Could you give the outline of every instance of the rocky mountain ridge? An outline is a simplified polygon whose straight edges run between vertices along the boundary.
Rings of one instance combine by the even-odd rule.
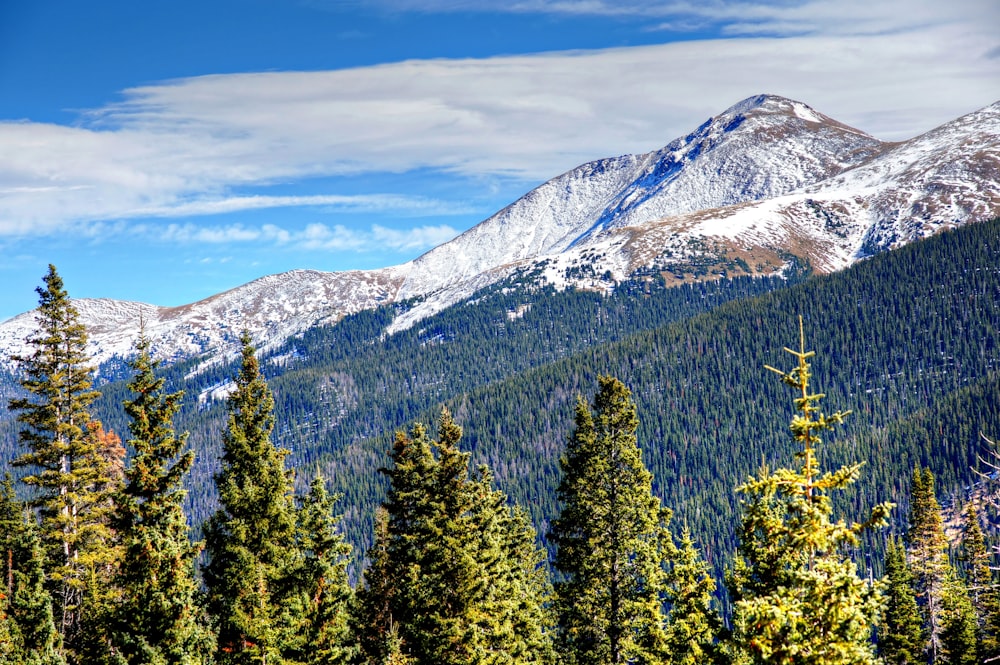
[[[232,349],[240,330],[249,329],[261,345],[276,344],[315,325],[331,323],[348,314],[388,303],[410,301],[389,330],[399,330],[472,295],[476,290],[521,271],[558,286],[607,289],[637,271],[661,273],[669,281],[714,278],[722,274],[771,274],[783,270],[790,260],[808,261],[817,271],[836,271],[876,252],[889,250],[948,228],[1000,216],[1000,102],[901,143],[886,143],[823,115],[802,103],[769,94],[746,99],[658,151],[593,161],[554,178],[461,235],[408,263],[378,270],[329,273],[303,270],[268,276],[196,303],[174,308],[101,299],[75,301],[88,330],[95,362],[128,355],[142,322],[157,355],[171,360]],[[35,325],[30,311],[0,324],[0,358],[24,352],[24,340]]]

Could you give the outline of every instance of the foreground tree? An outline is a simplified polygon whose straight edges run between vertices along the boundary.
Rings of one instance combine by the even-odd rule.
[[[878,641],[879,654],[887,665],[916,665],[925,661],[924,655],[926,640],[923,629],[923,622],[918,609],[913,584],[913,577],[907,564],[905,550],[902,543],[894,537],[888,541],[886,550],[884,582],[885,590],[885,601]]]
[[[966,579],[970,599],[977,618],[977,633],[978,657],[980,662],[988,662],[1000,656],[997,631],[1000,608],[1000,596],[994,583],[992,560],[979,520],[979,514],[974,505],[969,504],[965,514],[962,543],[962,555],[968,565]]]
[[[940,505],[936,499],[934,474],[929,470],[918,467],[914,470],[911,483],[909,522],[907,541],[910,567],[914,576],[915,587],[928,631],[929,649],[932,661],[937,661],[941,647],[942,621],[941,617],[942,605],[941,601],[946,580],[952,573],[948,557],[948,542],[945,535]]]
[[[53,617],[51,596],[44,585],[43,554],[34,520],[16,498],[9,475],[0,486],[0,569],[4,583],[0,601],[0,661],[5,665],[61,665],[65,662],[59,651],[59,637]]]
[[[559,517],[553,522],[548,536],[556,547],[555,567],[564,577],[555,584],[555,608],[558,624],[557,648],[563,664],[660,663],[667,656],[662,606],[666,581],[664,568],[671,544],[667,526],[671,514],[652,493],[652,475],[644,468],[636,438],[638,420],[629,390],[617,379],[607,376],[599,378],[599,388],[591,408],[580,398],[577,403],[575,428],[561,462],[563,476],[557,494],[562,506]]]
[[[324,478],[316,476],[297,513],[297,548],[299,557],[291,571],[290,578],[299,591],[292,609],[299,622],[287,651],[290,660],[310,665],[333,665],[346,663],[353,653],[348,623],[348,611],[352,593],[348,582],[347,565],[351,549],[337,529],[339,520],[333,509],[338,498],[327,491]]]
[[[296,555],[296,515],[292,492],[292,476],[283,463],[288,451],[275,446],[270,439],[274,424],[274,399],[262,375],[248,333],[242,335],[242,364],[235,381],[235,388],[228,401],[228,426],[223,438],[222,468],[216,476],[220,507],[205,526],[206,549],[209,559],[203,570],[208,597],[208,607],[217,624],[218,663],[223,664],[265,663],[277,665],[283,662],[283,650],[291,640],[290,632],[299,621],[287,613],[294,590],[288,583],[287,574],[294,566]]]
[[[23,374],[21,385],[30,396],[11,400],[8,408],[18,412],[17,420],[23,425],[18,438],[30,450],[14,460],[14,465],[31,469],[22,481],[36,489],[32,504],[40,510],[42,543],[46,553],[48,588],[53,597],[55,615],[62,646],[70,660],[76,659],[79,642],[86,637],[82,628],[88,590],[105,589],[116,558],[108,523],[111,506],[110,494],[117,489],[111,463],[116,455],[107,451],[118,444],[117,437],[108,436],[87,411],[98,393],[92,389],[86,348],[87,334],[54,266],[50,265],[42,287],[36,288],[40,301],[36,313],[37,329],[26,341],[33,350],[30,355],[13,357]]]
[[[195,577],[195,559],[201,550],[201,543],[191,543],[183,505],[186,494],[182,484],[194,460],[194,452],[184,451],[187,435],[176,436],[171,420],[179,409],[184,392],[163,393],[164,379],[155,376],[157,364],[150,358],[150,341],[143,334],[137,344],[138,356],[130,363],[136,374],[128,385],[133,397],[123,405],[131,420],[129,445],[134,453],[124,474],[128,482],[116,497],[116,517],[124,554],[116,580],[121,595],[114,616],[113,645],[121,659],[130,664],[152,663],[193,665],[210,662],[213,649],[206,618],[198,603],[198,584]]]
[[[965,583],[953,568],[949,568],[941,588],[940,607],[940,649],[938,662],[954,665],[974,665],[978,662],[977,627],[976,615]]]
[[[672,559],[665,596],[670,608],[666,621],[666,641],[671,665],[705,665],[722,661],[717,642],[723,623],[713,606],[716,584],[710,573],[708,564],[700,555],[693,542],[689,531],[685,528]]]
[[[535,543],[535,535],[522,513],[507,508],[505,495],[492,488],[492,480],[486,468],[470,476],[468,469],[469,454],[458,451],[461,430],[445,409],[440,418],[437,441],[431,440],[422,425],[415,425],[408,434],[397,433],[393,446],[391,467],[384,470],[392,482],[376,527],[376,541],[369,553],[371,563],[365,574],[365,586],[359,590],[356,619],[364,663],[412,663],[420,665],[478,664],[482,663],[539,664],[551,662],[543,607],[545,590],[543,556]]]
[[[811,352],[805,351],[800,317],[800,351],[785,349],[799,361],[788,373],[770,368],[799,393],[791,426],[793,437],[800,445],[798,469],[763,470],[758,478],[751,478],[737,490],[745,496],[738,555],[728,582],[734,601],[734,645],[755,663],[832,665],[876,662],[871,639],[881,600],[877,589],[858,577],[856,566],[844,553],[845,548],[857,546],[861,531],[884,524],[893,504],[879,504],[863,524],[831,521],[830,492],[844,488],[858,477],[861,463],[821,474],[816,457],[821,432],[839,424],[848,413],[823,414],[817,405],[823,395],[809,392]]]

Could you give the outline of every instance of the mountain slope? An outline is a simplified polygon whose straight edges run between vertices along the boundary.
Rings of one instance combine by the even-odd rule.
[[[980,221],[1000,214],[1000,102],[903,143],[885,143],[819,113],[799,102],[764,94],[743,101],[657,152],[592,161],[549,181],[451,241],[406,264],[380,270],[333,273],[299,271],[266,277],[197,303],[172,309],[106,300],[78,301],[83,322],[91,329],[91,351],[97,362],[128,354],[142,318],[158,356],[175,359],[231,348],[241,329],[248,328],[262,346],[272,346],[315,325],[334,322],[345,315],[387,303],[412,301],[416,304],[403,308],[389,332],[400,330],[467,298],[483,287],[517,275],[555,285],[607,290],[638,271],[661,271],[670,283],[715,278],[722,274],[779,274],[797,257],[822,273],[843,269],[859,259],[965,223]],[[34,321],[29,313],[0,324],[0,357],[20,352]]]
[[[357,545],[369,536],[371,513],[383,490],[379,469],[392,433],[419,420],[429,424],[445,403],[465,430],[463,448],[490,465],[503,489],[531,510],[538,526],[554,515],[559,453],[572,424],[574,397],[592,394],[596,375],[611,373],[632,388],[639,410],[644,463],[656,474],[657,492],[715,553],[731,551],[737,497],[732,489],[760,466],[790,463],[793,445],[787,431],[793,397],[763,366],[784,366],[788,359],[781,349],[797,338],[796,314],[805,316],[808,347],[816,350],[815,385],[826,394],[824,409],[853,409],[854,416],[822,445],[823,465],[869,460],[861,481],[849,497],[863,505],[897,497],[888,488],[904,488],[914,464],[931,465],[945,492],[969,482],[979,431],[1000,431],[1000,402],[992,397],[1000,387],[1000,221],[969,226],[886,253],[837,274],[816,277],[761,297],[730,298],[723,290],[780,281],[742,278],[666,289],[658,278],[628,282],[610,296],[587,292],[521,289],[503,283],[396,336],[382,337],[393,308],[356,314],[337,326],[314,329],[261,359],[276,397],[277,443],[293,451],[289,460],[305,483],[317,468],[345,495],[346,527]],[[225,405],[211,399],[212,388],[233,375],[234,367],[218,367],[186,381],[182,367],[170,372],[173,388],[187,387],[189,397],[177,427],[189,431],[199,459],[191,484],[196,522],[207,514]],[[948,396],[977,386],[957,418],[930,416],[917,439],[888,428],[925,410],[941,412]],[[108,386],[100,419],[120,432],[122,386]]]

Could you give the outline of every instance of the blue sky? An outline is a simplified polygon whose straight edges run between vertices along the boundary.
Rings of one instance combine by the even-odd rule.
[[[905,139],[1000,99],[1000,4],[992,0],[774,0],[762,2],[659,0],[171,0],[11,0],[0,4],[0,320],[35,307],[35,289],[50,262],[59,267],[72,296],[137,300],[169,306],[192,302],[264,275],[296,268],[335,270],[380,267],[405,262],[477,223],[541,182],[590,159],[659,148],[745,97],[764,92],[785,95],[885,140]]]

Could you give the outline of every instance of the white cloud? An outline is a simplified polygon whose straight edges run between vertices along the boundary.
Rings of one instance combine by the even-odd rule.
[[[260,195],[202,199],[163,206],[136,209],[128,211],[128,216],[169,217],[180,217],[229,213],[250,210],[272,208],[319,206],[341,212],[381,212],[392,211],[410,216],[433,216],[463,214],[471,212],[471,208],[463,205],[413,196],[380,194],[346,196],[340,195],[276,196]]]
[[[447,225],[427,225],[401,230],[391,229],[381,225],[372,225],[369,231],[350,228],[344,225],[308,224],[303,229],[292,230],[269,224],[254,226],[241,224],[215,225],[171,223],[163,227],[142,224],[133,227],[126,232],[144,239],[163,243],[229,245],[243,243],[266,244],[298,250],[349,251],[368,252],[389,250],[400,251],[420,251],[432,248],[455,237],[459,231]]]
[[[189,78],[126,90],[123,101],[84,115],[78,126],[0,121],[0,237],[90,229],[80,223],[150,217],[178,218],[260,208],[326,206],[343,211],[390,210],[399,215],[428,216],[470,212],[462,206],[410,195],[332,196],[320,193],[295,196],[254,195],[254,188],[310,177],[432,169],[460,177],[514,176],[528,183],[547,179],[590,159],[658,148],[741,99],[759,93],[776,93],[804,101],[830,116],[888,140],[907,138],[994,101],[1000,88],[1000,62],[994,30],[1000,5],[982,0],[955,0],[949,3],[852,1],[767,4],[732,3],[547,2],[536,0],[511,5],[522,11],[644,12],[657,20],[704,20],[724,23],[732,33],[805,35],[680,42],[654,46],[481,59],[413,61],[337,71],[250,73]],[[207,242],[240,240],[247,233],[259,241],[291,242],[296,232],[219,226],[203,231],[182,224],[165,227],[177,243],[198,236]],[[343,247],[363,246],[379,233],[373,230],[358,240],[342,227],[325,226],[312,238],[298,236],[296,242]],[[386,235],[382,240],[408,246],[420,238]],[[441,2],[424,9],[463,9],[465,2]],[[500,3],[479,3],[495,11]],[[419,232],[434,235],[433,226]]]

